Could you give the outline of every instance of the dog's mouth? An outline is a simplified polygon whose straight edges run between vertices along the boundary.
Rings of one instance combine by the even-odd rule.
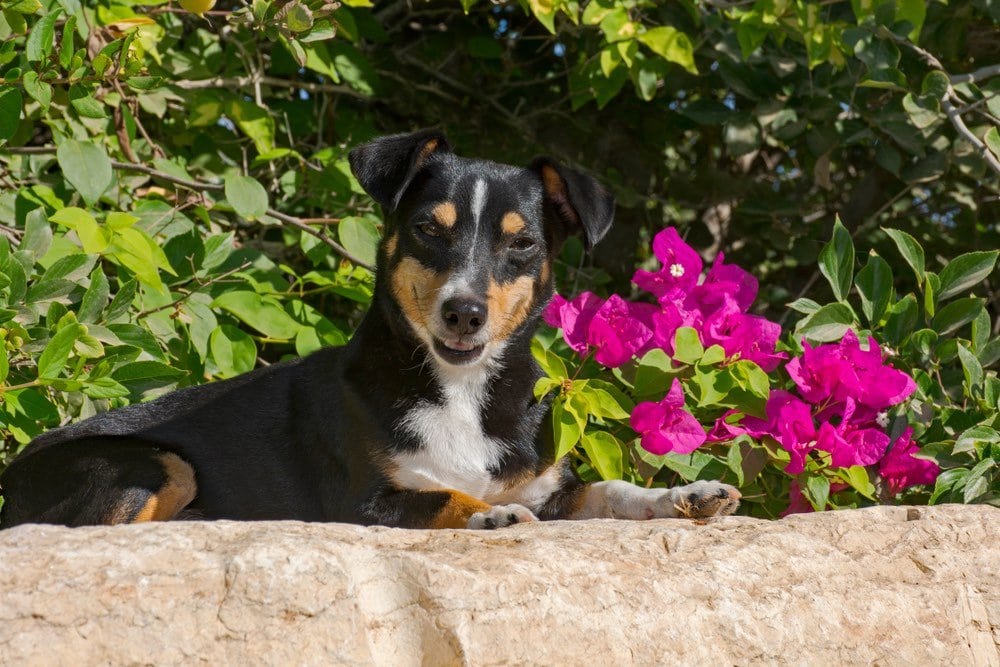
[[[473,362],[479,358],[482,354],[484,349],[484,345],[458,339],[454,339],[442,340],[435,337],[433,343],[434,350],[441,358],[450,363],[456,365],[461,365]]]

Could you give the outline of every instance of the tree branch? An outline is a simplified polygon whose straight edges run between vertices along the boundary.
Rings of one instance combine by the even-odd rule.
[[[910,49],[926,62],[931,68],[939,70],[947,76],[949,81],[946,91],[940,101],[942,109],[961,136],[974,145],[988,164],[996,173],[1000,175],[1000,160],[967,126],[961,116],[961,112],[952,104],[951,99],[961,101],[955,92],[952,83],[971,82],[1000,73],[1000,65],[982,68],[968,74],[951,76],[937,58],[933,54],[884,28],[880,28],[878,34]]]
[[[347,86],[303,81],[296,81],[267,76],[255,77],[247,76],[239,77],[217,77],[208,79],[192,80],[180,80],[168,83],[168,85],[187,90],[191,90],[215,88],[241,88],[253,86],[257,84],[266,86],[293,89],[301,89],[311,93],[334,93],[348,95],[362,100],[371,101],[369,97]]]
[[[158,170],[147,165],[114,161],[110,161],[113,168],[122,171],[138,172],[195,191],[224,191],[224,184],[184,179]],[[359,259],[339,244],[331,239],[321,231],[314,229],[297,217],[283,213],[273,208],[267,208],[267,215],[280,221],[297,228],[317,238],[342,257],[357,265],[373,271],[374,267],[369,263]],[[56,148],[49,146],[42,147],[4,148],[2,152],[31,155],[52,154],[56,152]]]

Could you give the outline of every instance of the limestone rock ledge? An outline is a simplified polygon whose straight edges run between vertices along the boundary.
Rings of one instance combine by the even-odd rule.
[[[415,531],[334,524],[199,522],[74,529],[29,525],[0,533],[0,665],[174,664],[552,664],[759,664],[1000,665],[1000,510],[988,507],[943,506],[917,509],[890,507],[796,516],[774,523],[732,516],[702,526],[687,520],[558,522],[523,525],[492,532]]]

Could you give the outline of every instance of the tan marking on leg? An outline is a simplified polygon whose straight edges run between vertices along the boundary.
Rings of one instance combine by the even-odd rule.
[[[454,203],[450,202],[442,202],[435,207],[432,211],[432,215],[439,224],[444,227],[449,228],[453,226],[457,220],[457,209]]]
[[[471,516],[479,512],[489,511],[491,505],[466,494],[456,491],[448,491],[449,498],[446,504],[432,520],[429,525],[430,528],[466,528]]]
[[[535,280],[532,276],[523,276],[511,282],[502,284],[491,280],[487,293],[488,308],[491,331],[491,338],[496,341],[506,339],[524,322],[529,313],[534,294]]]
[[[518,233],[524,229],[526,225],[526,223],[522,216],[516,212],[511,211],[504,214],[504,215],[501,221],[501,227],[504,233],[512,235]]]
[[[416,259],[405,257],[392,269],[391,282],[392,292],[407,319],[415,329],[426,331],[432,314],[430,310],[434,305],[437,293],[449,278],[447,273],[438,274],[419,263]]]
[[[385,243],[385,251],[387,258],[391,259],[396,253],[398,246],[398,233],[393,232],[386,240]]]
[[[132,520],[132,523],[151,521],[166,521],[171,519],[194,499],[197,489],[193,468],[178,456],[171,453],[164,453],[159,458],[168,479],[159,490],[153,494]]]

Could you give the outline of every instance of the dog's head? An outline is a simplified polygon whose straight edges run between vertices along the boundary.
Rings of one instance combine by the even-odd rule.
[[[581,233],[590,248],[604,236],[613,221],[614,199],[594,178],[539,157],[527,169],[455,156],[443,134],[429,129],[415,133],[379,138],[350,152],[350,164],[360,184],[384,210],[386,229],[378,257],[379,286],[395,304],[414,335],[446,366],[478,365],[497,358],[513,337],[529,332],[552,294],[552,262],[566,236]]]

